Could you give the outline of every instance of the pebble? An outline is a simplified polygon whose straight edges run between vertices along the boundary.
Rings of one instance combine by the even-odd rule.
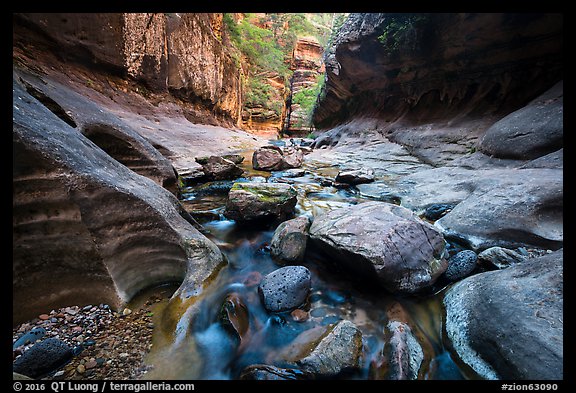
[[[295,322],[303,322],[309,319],[309,313],[303,310],[299,309],[296,309],[291,312],[291,315]]]
[[[92,360],[88,361],[85,365],[86,370],[87,369],[90,369],[94,368],[98,365],[96,361],[97,360]]]
[[[42,314],[37,317],[41,320],[47,320],[51,317],[47,314]]]
[[[62,370],[58,371],[53,375],[53,376],[57,378],[58,377],[59,377],[63,376],[65,372]]]
[[[122,313],[123,316],[126,316],[131,314],[132,312],[132,310],[128,308],[125,308]]]
[[[86,370],[85,366],[82,364],[81,364],[77,366],[76,370],[79,374],[83,374]]]

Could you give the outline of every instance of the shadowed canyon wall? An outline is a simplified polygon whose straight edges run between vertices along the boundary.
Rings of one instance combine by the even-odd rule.
[[[382,126],[416,124],[449,119],[455,122],[465,119],[483,118],[494,115],[496,119],[526,104],[562,78],[562,39],[563,19],[561,14],[476,14],[466,13],[440,14],[351,14],[340,30],[325,58],[327,77],[324,94],[314,114],[316,128],[326,129],[355,118],[364,117],[381,119]]]

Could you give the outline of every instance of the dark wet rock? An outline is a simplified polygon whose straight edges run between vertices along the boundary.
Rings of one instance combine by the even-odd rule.
[[[13,344],[13,350],[23,345],[29,344],[39,340],[46,334],[46,329],[42,327],[36,327],[25,333],[16,340]]]
[[[433,284],[447,267],[444,255],[445,242],[440,232],[433,226],[423,221],[408,209],[384,202],[368,202],[360,204],[336,209],[316,217],[309,230],[311,241],[334,258],[334,262],[346,270],[368,280],[376,281],[393,293],[415,293]]]
[[[240,375],[240,380],[300,380],[313,379],[313,375],[307,373],[297,369],[280,368],[275,366],[260,364],[252,365],[245,368]]]
[[[388,367],[389,367],[387,379],[394,380],[414,380],[418,378],[419,371],[424,359],[424,354],[422,348],[416,338],[415,338],[409,325],[399,321],[389,321],[386,326],[386,332],[387,340],[384,350],[387,354],[389,361]]]
[[[182,169],[178,174],[180,183],[181,183],[181,187],[186,187],[196,185],[196,184],[205,182],[208,180],[205,173],[201,167],[193,167],[191,168]]]
[[[563,83],[559,82],[546,92],[521,109],[511,113],[491,126],[486,132],[478,144],[478,149],[488,155],[502,158],[525,159],[534,159],[553,152],[563,147]]]
[[[248,309],[238,294],[232,293],[227,296],[220,309],[219,320],[223,327],[240,343],[245,339],[249,329],[249,314]]]
[[[304,371],[321,376],[332,376],[343,372],[360,368],[362,352],[362,333],[351,321],[342,320],[327,327],[320,326],[301,333],[280,355],[280,359],[294,364]]]
[[[307,311],[300,309],[296,309],[291,312],[291,315],[294,321],[299,322],[303,322],[309,319],[310,315]]]
[[[287,266],[276,270],[266,275],[261,282],[258,289],[266,309],[271,312],[276,312],[289,311],[297,308],[305,303],[310,292],[311,284],[311,278],[310,271],[306,268],[302,266]]]
[[[307,234],[310,224],[308,217],[298,217],[293,219],[282,222],[277,228],[271,241],[270,246],[270,251],[272,256],[286,263],[293,263],[302,261],[306,250],[307,238]]]
[[[375,358],[370,366],[369,373],[371,379],[390,380],[412,380],[419,379],[428,368],[430,360],[434,351],[432,345],[426,336],[418,329],[418,325],[414,323],[406,309],[398,302],[393,302],[386,311],[388,321],[384,328],[385,340],[384,346],[379,357]]]
[[[72,349],[69,345],[58,339],[54,338],[49,338],[35,344],[13,363],[13,371],[17,373],[22,374],[31,378],[38,378],[58,368],[68,361],[73,357]]]
[[[343,170],[339,172],[335,179],[335,182],[340,183],[344,183],[352,185],[367,183],[373,182],[375,180],[374,175],[374,171],[370,168],[361,168],[359,169],[353,169]]]
[[[442,217],[448,213],[453,209],[455,205],[449,204],[434,204],[427,207],[422,215],[427,219],[433,221],[437,220]]]
[[[252,182],[238,183],[234,184],[229,193],[224,214],[227,218],[238,221],[249,221],[261,219],[272,218],[284,219],[293,214],[297,199],[297,193],[290,185],[279,183],[258,183]]]
[[[503,270],[481,273],[467,278],[457,283],[446,292],[443,302],[446,310],[445,330],[447,342],[457,356],[483,378],[515,380],[523,379],[538,380],[563,380],[563,250],[540,257],[531,259]]]
[[[527,256],[521,254],[513,250],[500,247],[491,247],[481,252],[478,256],[478,260],[481,264],[501,269],[509,267],[515,264],[520,263],[526,260]]]
[[[233,180],[243,175],[243,169],[238,166],[232,161],[220,156],[211,156],[205,157],[195,160],[202,165],[203,171],[208,180]]]
[[[474,251],[468,250],[463,250],[454,255],[448,259],[448,267],[444,273],[444,277],[450,281],[456,281],[461,279],[467,276],[475,269],[478,257]]]

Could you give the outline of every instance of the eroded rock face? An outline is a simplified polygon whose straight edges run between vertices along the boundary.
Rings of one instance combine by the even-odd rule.
[[[252,221],[262,219],[284,219],[293,214],[297,199],[297,193],[290,185],[279,183],[268,183],[246,182],[244,183],[234,183],[229,193],[224,214],[227,218],[241,222]]]
[[[344,268],[369,280],[375,280],[391,292],[398,293],[415,293],[433,284],[447,266],[444,256],[444,239],[438,230],[429,224],[424,222],[408,209],[384,202],[368,202],[357,205],[333,210],[315,218],[309,230],[311,241],[332,256],[338,264]]]
[[[175,196],[146,177],[138,175],[111,157],[76,130],[60,119],[26,92],[24,87],[14,79],[13,90],[13,290],[14,322],[26,320],[45,310],[64,305],[100,302],[118,306],[144,288],[162,283],[184,281],[192,293],[224,261],[217,247],[189,224],[180,214],[181,208]]]
[[[527,260],[519,264],[503,270],[482,273],[462,280],[447,291],[443,300],[446,311],[445,331],[450,345],[457,356],[483,378],[490,379],[514,379],[559,380],[563,378],[563,250],[541,257]]]

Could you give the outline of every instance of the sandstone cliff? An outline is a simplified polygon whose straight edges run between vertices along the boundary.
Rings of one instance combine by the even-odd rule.
[[[143,83],[146,88],[154,92],[168,92],[194,105],[189,118],[197,123],[203,123],[233,126],[239,124],[242,101],[241,68],[234,60],[231,54],[232,49],[222,28],[222,15],[205,13],[184,14],[110,13],[55,14],[15,14],[15,25],[14,40],[20,44],[27,42],[29,35],[25,29],[30,29],[41,34],[45,40],[44,44],[64,59],[76,61],[106,69],[122,76],[129,76]]]

